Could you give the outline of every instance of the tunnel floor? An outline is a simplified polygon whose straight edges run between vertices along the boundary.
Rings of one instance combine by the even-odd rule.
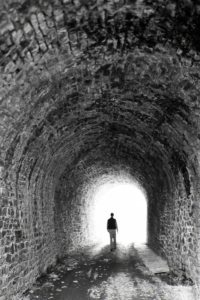
[[[45,300],[49,299],[64,300],[82,300],[91,299],[114,300],[140,300],[144,299],[148,300],[193,300],[192,291],[192,286],[179,286],[174,284],[170,284],[166,280],[162,280],[167,276],[153,274],[145,265],[141,259],[134,245],[125,246],[118,244],[117,249],[113,252],[109,252],[109,246],[102,246],[98,245],[81,249],[77,252],[73,252],[55,266],[51,268],[45,276],[41,277],[33,287],[25,293],[22,299],[32,300],[39,299]]]

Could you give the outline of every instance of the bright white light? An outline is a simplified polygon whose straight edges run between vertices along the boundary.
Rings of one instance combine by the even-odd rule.
[[[94,228],[96,237],[103,243],[109,243],[109,234],[106,227],[107,225],[107,221],[110,217],[110,214],[113,212],[118,224],[119,231],[117,235],[117,241],[123,244],[136,243],[134,244],[142,243],[146,243],[147,219],[147,202],[145,196],[141,190],[135,185],[131,184],[119,184],[112,187],[107,187],[103,186],[96,195],[94,201],[95,205],[94,218]]]

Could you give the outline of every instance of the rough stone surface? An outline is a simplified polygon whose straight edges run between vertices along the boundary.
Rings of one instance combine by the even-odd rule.
[[[172,271],[180,276],[184,275],[199,284],[200,262],[200,204],[199,200],[200,156],[200,111],[199,107],[200,81],[200,1],[128,0],[69,1],[63,0],[50,1],[38,0],[3,0],[0,4],[0,269],[1,299],[7,299],[29,287],[59,256],[66,255],[68,248],[73,249],[89,241],[84,233],[89,222],[92,205],[92,192],[102,182],[111,180],[115,177],[137,180],[146,192],[148,199],[148,241],[151,247],[166,258]],[[76,216],[81,224],[75,224]]]

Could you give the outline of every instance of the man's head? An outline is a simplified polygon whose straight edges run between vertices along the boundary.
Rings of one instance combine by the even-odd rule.
[[[111,213],[111,217],[115,216],[113,215],[115,214]]]

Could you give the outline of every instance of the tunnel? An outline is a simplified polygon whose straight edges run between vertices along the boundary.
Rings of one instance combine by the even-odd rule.
[[[94,195],[103,184],[136,182],[145,193],[147,200],[147,242],[149,247],[168,262],[170,270],[179,276],[190,278],[198,287],[200,282],[200,136],[200,37],[200,1],[182,0],[48,0],[1,0],[0,5],[0,228],[0,273],[1,299],[8,299],[28,289],[47,269],[71,250],[92,243],[94,237],[90,227],[90,220],[94,204]]]

